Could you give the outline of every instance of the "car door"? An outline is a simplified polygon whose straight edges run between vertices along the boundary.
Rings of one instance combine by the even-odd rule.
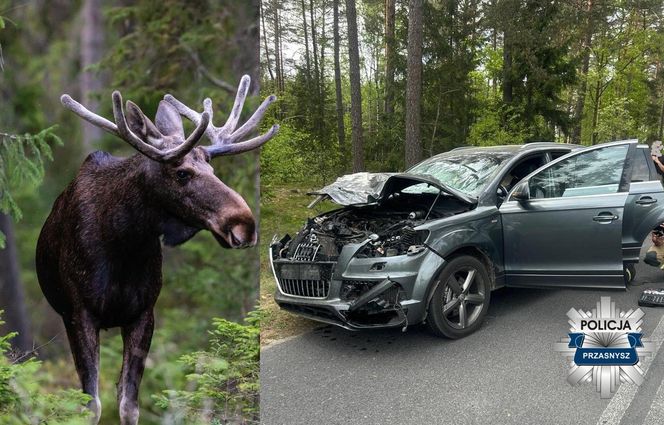
[[[571,153],[540,168],[515,187],[499,210],[502,218],[506,280],[507,285],[518,286],[555,286],[624,287],[622,253],[622,228],[624,208],[628,194],[629,183],[625,176],[625,164],[630,146],[636,141],[609,144]]]

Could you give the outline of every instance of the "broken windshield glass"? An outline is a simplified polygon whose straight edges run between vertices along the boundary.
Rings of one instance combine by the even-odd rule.
[[[460,151],[444,155],[440,155],[424,161],[416,165],[407,172],[411,174],[416,174],[432,176],[444,184],[463,193],[473,196],[477,196],[505,160],[509,159],[514,154],[502,152],[482,152],[472,153]],[[414,193],[423,193],[428,192],[435,193],[438,189],[423,183],[406,188],[403,192]]]

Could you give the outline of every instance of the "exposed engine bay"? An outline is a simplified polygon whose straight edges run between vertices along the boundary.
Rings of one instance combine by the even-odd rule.
[[[371,240],[356,256],[360,258],[379,257],[388,257],[420,252],[429,232],[425,230],[415,230],[416,227],[427,221],[443,218],[467,211],[473,207],[449,195],[429,193],[410,194],[406,193],[396,193],[373,204],[360,206],[350,206],[309,219],[301,231],[290,241],[283,241],[278,257],[292,259],[298,261],[335,261],[344,246],[350,243],[356,243]]]
[[[353,197],[342,188],[331,185],[314,194],[320,196],[312,205],[324,199],[360,202],[355,204],[343,204],[343,208],[327,212],[309,219],[300,231],[292,238],[288,234],[280,240],[274,240],[270,247],[273,272],[277,280],[279,293],[287,297],[279,302],[281,308],[306,316],[356,329],[362,328],[408,326],[408,306],[403,304],[409,295],[402,277],[394,279],[380,271],[387,267],[388,261],[372,261],[369,272],[378,271],[361,277],[340,274],[337,265],[342,251],[348,244],[356,244],[352,254],[355,258],[383,258],[418,254],[426,250],[429,230],[420,228],[427,222],[446,218],[474,209],[478,200],[449,187],[429,176],[397,174],[380,181],[383,189],[376,194],[377,184],[371,179],[354,179],[350,192],[357,190],[361,194]],[[330,305],[300,303],[297,298],[326,300],[330,295],[347,304],[347,309],[337,309]]]

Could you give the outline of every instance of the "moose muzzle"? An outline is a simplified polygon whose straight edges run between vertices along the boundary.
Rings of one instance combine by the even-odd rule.
[[[226,200],[225,204],[220,210],[216,217],[209,220],[209,228],[222,247],[229,248],[245,248],[255,246],[257,241],[256,222],[250,209],[244,199],[238,193],[232,192]]]

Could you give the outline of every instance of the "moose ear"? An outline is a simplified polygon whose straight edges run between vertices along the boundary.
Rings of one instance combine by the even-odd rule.
[[[157,141],[161,140],[162,136],[157,128],[141,110],[137,105],[130,101],[127,101],[126,107],[127,111],[126,117],[128,126],[131,131],[144,141],[150,142],[152,144]]]
[[[176,135],[184,138],[184,131],[181,116],[175,108],[167,102],[162,100],[160,101],[156,116],[155,123],[158,130],[164,135]]]

